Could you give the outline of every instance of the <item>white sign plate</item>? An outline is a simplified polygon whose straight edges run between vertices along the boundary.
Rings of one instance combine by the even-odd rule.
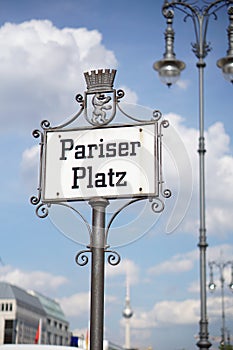
[[[153,121],[138,125],[131,125],[95,128],[66,130],[49,129],[45,131],[45,142],[43,158],[42,201],[49,203],[67,201],[75,201],[93,198],[93,197],[116,198],[122,198],[148,196],[158,196],[158,187],[157,140],[158,136],[157,123]]]

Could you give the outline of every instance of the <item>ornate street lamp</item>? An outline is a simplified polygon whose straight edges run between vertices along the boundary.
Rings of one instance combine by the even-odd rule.
[[[224,271],[227,266],[231,265],[231,281],[229,285],[228,285],[231,290],[233,290],[233,261],[222,262],[218,262],[212,261],[210,263],[209,261],[210,273],[210,277],[209,288],[212,293],[216,289],[216,285],[214,282],[213,269],[215,266],[218,270],[219,269],[221,288],[221,298],[222,318],[221,337],[220,346],[222,346],[224,350],[225,348],[226,342],[225,335],[227,330],[225,326],[225,312],[224,291],[224,283],[225,285]]]
[[[204,121],[204,94],[203,90],[204,84],[204,69],[206,65],[204,60],[210,50],[210,45],[206,40],[208,25],[210,17],[217,18],[216,12],[224,7],[228,7],[229,25],[227,30],[228,34],[229,48],[227,52],[227,56],[217,61],[217,66],[222,69],[225,78],[229,81],[233,83],[233,0],[217,0],[212,2],[204,1],[205,5],[201,8],[196,5],[197,1],[191,4],[184,0],[165,0],[162,8],[162,12],[167,21],[167,27],[165,33],[165,53],[163,59],[154,63],[153,67],[159,74],[162,81],[169,87],[177,81],[181,72],[185,67],[185,63],[176,59],[174,51],[174,31],[172,27],[175,8],[185,14],[184,20],[190,18],[194,26],[195,39],[195,43],[192,43],[192,49],[198,60],[196,64],[199,75],[199,146],[198,150],[199,156],[199,178],[200,214],[200,233],[198,246],[200,250],[200,315],[201,313],[199,339],[197,345],[200,349],[207,350],[211,345],[208,339],[208,325],[207,312],[206,289],[206,249],[208,245],[206,238],[205,207],[205,163],[204,158],[205,154]]]

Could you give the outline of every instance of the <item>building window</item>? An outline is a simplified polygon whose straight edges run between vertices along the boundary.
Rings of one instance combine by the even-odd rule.
[[[62,329],[62,323],[60,323],[59,326],[60,329]]]
[[[51,323],[51,321],[48,317],[47,320],[48,325],[52,324]]]
[[[13,304],[11,303],[2,303],[1,306],[1,311],[12,311],[13,309]]]
[[[57,321],[54,321],[54,327],[57,327]]]
[[[47,341],[49,345],[52,344],[51,339],[51,334],[49,331],[47,334]]]
[[[62,340],[63,342],[63,340],[62,336],[58,337],[60,338],[59,345],[63,345]]]
[[[9,344],[14,343],[14,324],[13,320],[5,320],[5,324],[4,339],[4,344]]]

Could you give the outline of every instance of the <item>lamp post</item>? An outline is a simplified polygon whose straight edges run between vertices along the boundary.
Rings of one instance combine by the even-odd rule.
[[[221,288],[221,300],[222,318],[221,337],[220,346],[222,346],[224,350],[225,348],[226,343],[225,340],[226,329],[225,324],[225,310],[224,291],[224,287],[225,281],[224,274],[224,270],[227,266],[231,265],[231,281],[229,285],[229,287],[233,292],[233,261],[222,262],[218,262],[220,263],[213,261],[209,262],[210,273],[210,277],[209,288],[212,293],[216,288],[216,285],[214,281],[213,273],[213,269],[215,266],[218,270],[219,269]],[[229,335],[228,338],[229,340]]]
[[[217,19],[216,12],[223,8],[227,8],[227,12],[229,17],[229,25],[227,29],[228,35],[228,41],[229,45],[226,56],[217,61],[217,66],[222,69],[225,78],[229,81],[233,83],[233,0],[217,0],[212,2],[204,1],[205,5],[200,8],[195,2],[191,4],[184,0],[165,0],[162,9],[163,14],[167,22],[167,27],[165,33],[165,51],[163,59],[155,62],[153,66],[158,73],[162,81],[169,87],[177,81],[181,72],[185,67],[185,63],[177,59],[174,50],[174,40],[175,34],[173,27],[174,10],[178,10],[185,14],[185,19],[190,18],[194,26],[195,37],[196,41],[192,45],[192,50],[197,58],[196,65],[198,69],[199,81],[199,146],[198,150],[199,156],[199,212],[200,220],[199,233],[200,265],[200,323],[199,340],[196,345],[201,349],[207,350],[211,345],[208,339],[208,325],[207,312],[206,289],[206,251],[207,247],[205,213],[205,156],[204,119],[204,69],[206,65],[204,60],[210,50],[210,45],[206,40],[208,25],[210,17]]]

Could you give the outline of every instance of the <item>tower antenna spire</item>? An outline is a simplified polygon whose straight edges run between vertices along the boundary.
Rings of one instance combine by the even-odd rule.
[[[130,319],[131,319],[133,315],[133,311],[131,307],[130,300],[130,289],[129,276],[128,269],[126,269],[126,291],[125,306],[123,312],[123,316],[125,319],[125,344],[124,348],[127,350],[131,349],[131,341],[130,323]]]

